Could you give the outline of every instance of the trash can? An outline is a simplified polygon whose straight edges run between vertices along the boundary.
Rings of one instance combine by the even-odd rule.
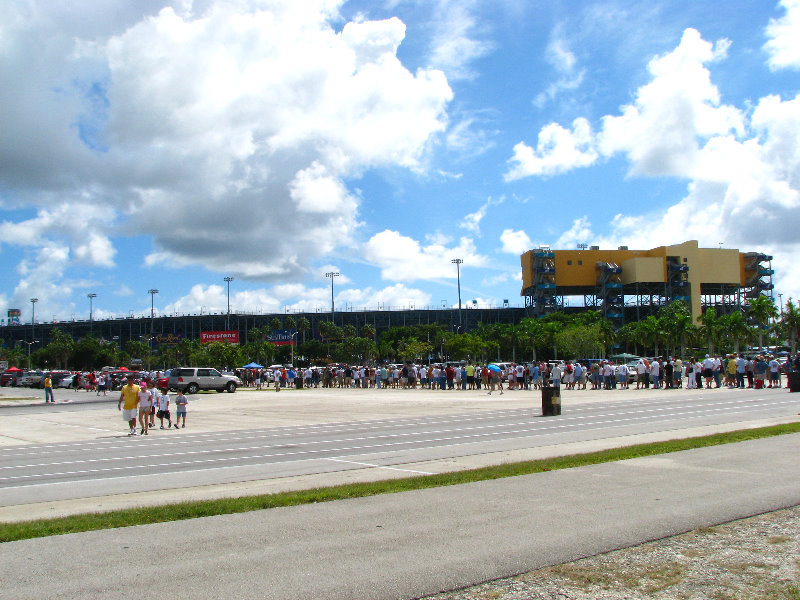
[[[548,386],[544,386],[541,388],[542,396],[542,416],[555,416],[561,414],[561,404],[560,387]]]
[[[788,385],[790,392],[800,392],[800,371],[793,370],[787,375],[788,381]]]

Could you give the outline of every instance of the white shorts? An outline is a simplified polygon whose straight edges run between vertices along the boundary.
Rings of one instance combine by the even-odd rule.
[[[138,414],[138,409],[134,408],[135,409],[122,409],[122,417],[125,422],[136,419]]]

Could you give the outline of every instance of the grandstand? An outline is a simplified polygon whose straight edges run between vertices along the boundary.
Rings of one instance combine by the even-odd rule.
[[[561,310],[575,310],[577,305],[598,310],[618,326],[625,322],[637,320],[655,312],[672,300],[686,300],[696,323],[705,308],[714,307],[720,315],[743,309],[748,299],[773,290],[771,256],[755,252],[741,252],[735,249],[713,248],[700,248],[697,241],[688,241],[678,245],[662,246],[647,250],[630,250],[626,245],[613,250],[605,250],[595,246],[581,245],[577,250],[551,250],[548,246],[530,250],[521,255],[522,289],[527,314],[538,316]],[[568,298],[582,297],[571,302]]]

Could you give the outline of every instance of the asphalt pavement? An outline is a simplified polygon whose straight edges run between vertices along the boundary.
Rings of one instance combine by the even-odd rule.
[[[492,481],[351,500],[0,544],[0,598],[170,598],[365,599],[397,599],[416,598],[681,533],[702,526],[708,526],[800,504],[800,433],[671,454]]]

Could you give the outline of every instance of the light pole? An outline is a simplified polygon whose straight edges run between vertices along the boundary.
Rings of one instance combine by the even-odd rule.
[[[150,333],[152,337],[154,329],[154,295],[160,292],[158,289],[149,289],[148,292],[151,296],[151,329]]]
[[[290,362],[294,367],[293,352],[293,351],[295,343],[293,340],[294,337],[298,335],[299,331],[298,333],[297,331],[291,335],[290,340],[290,349],[291,353],[290,358]]]
[[[35,305],[38,301],[38,298],[31,298],[30,301],[32,305],[32,317],[31,321],[32,333],[32,339],[36,338],[35,337]]]
[[[31,345],[35,343],[38,340],[34,340],[30,342],[25,342],[27,345],[28,366],[28,368],[29,372],[31,368],[31,357],[30,359],[31,353]]]
[[[459,324],[462,324],[462,305],[461,301],[460,280],[460,265],[464,263],[463,259],[457,258],[451,260],[451,264],[452,263],[457,265],[457,271],[458,293],[459,315]]]
[[[783,309],[782,298],[783,294],[778,292],[779,302],[780,317],[782,320],[783,314]]]
[[[90,293],[86,296],[89,298],[90,302],[90,336],[92,335],[93,331],[93,299],[97,297],[97,293]]]
[[[331,307],[332,323],[336,324],[335,323],[335,316],[334,293],[334,278],[340,275],[338,272],[327,272],[325,276],[331,278]]]
[[[226,326],[226,330],[230,329],[229,325],[230,313],[230,283],[235,279],[231,276],[227,276],[223,278],[227,285],[227,313]]]

